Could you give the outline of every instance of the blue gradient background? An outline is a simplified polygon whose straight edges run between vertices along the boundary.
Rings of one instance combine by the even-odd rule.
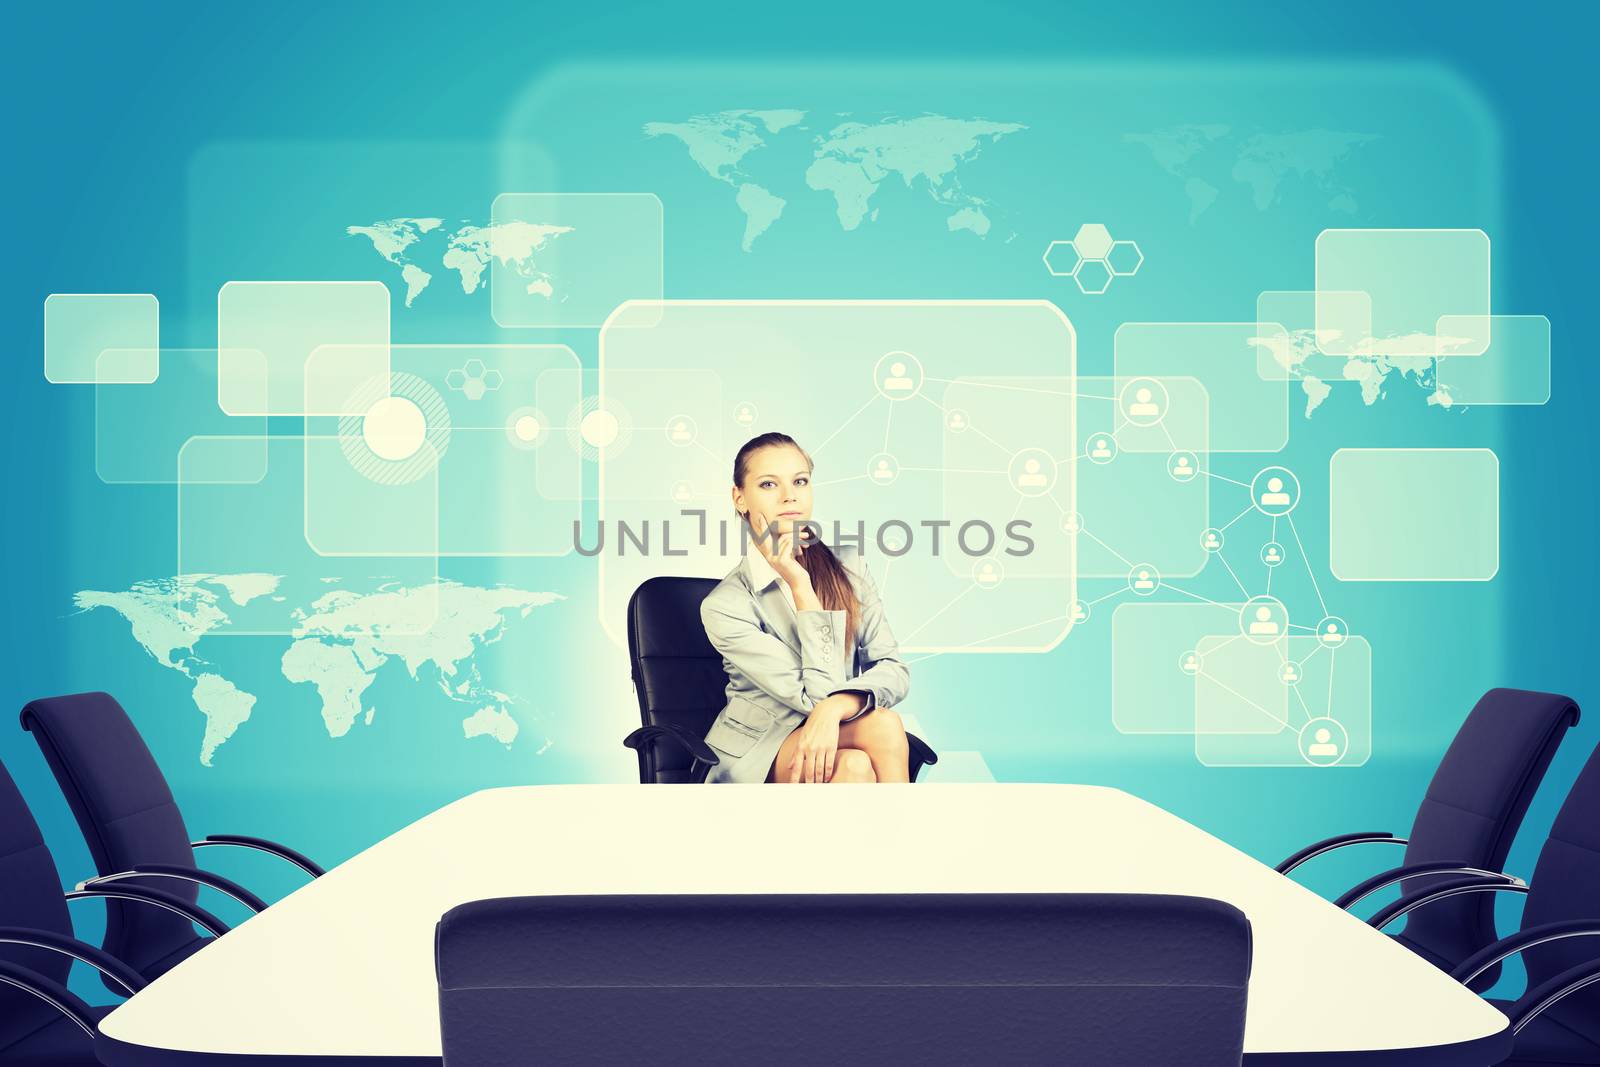
[[[590,561],[452,562],[450,577],[561,591],[569,600],[535,612],[512,640],[478,654],[490,685],[536,695],[551,752],[461,740],[457,718],[406,712],[417,688],[388,670],[369,693],[384,717],[335,743],[325,736],[309,687],[284,687],[273,642],[229,676],[263,700],[209,770],[196,762],[200,724],[181,678],[152,664],[109,611],[71,618],[71,592],[171,573],[174,509],[171,489],[103,486],[94,476],[92,391],[49,386],[39,372],[43,297],[50,292],[157,292],[166,345],[214,343],[214,291],[226,277],[397,277],[365,247],[330,236],[318,212],[337,200],[340,224],[406,214],[482,217],[503,179],[517,101],[557,65],[606,61],[684,94],[708,83],[706,107],[847,108],[807,65],[829,60],[846,85],[905,74],[889,108],[1034,122],[1058,102],[1029,101],[1030,83],[1098,71],[1188,100],[1171,121],[1216,121],[1252,78],[1320,79],[1341,109],[1385,127],[1413,161],[1363,179],[1359,225],[1484,227],[1493,237],[1495,311],[1547,314],[1555,326],[1554,395],[1548,406],[1447,414],[1422,407],[1422,391],[1401,387],[1370,409],[1337,392],[1310,422],[1294,410],[1290,458],[1313,471],[1340,445],[1490,445],[1502,460],[1501,572],[1488,585],[1340,585],[1326,573],[1326,540],[1310,545],[1330,607],[1374,643],[1375,755],[1365,767],[1337,772],[1200,768],[1186,739],[1120,737],[1107,714],[1108,614],[1047,656],[933,658],[917,666],[911,706],[941,749],[981,749],[999,779],[1099,782],[1130,789],[1269,862],[1311,839],[1347,829],[1405,829],[1440,753],[1477,695],[1494,684],[1557,690],[1588,703],[1593,656],[1586,616],[1594,586],[1592,429],[1584,401],[1597,383],[1581,338],[1594,304],[1594,142],[1571,116],[1595,98],[1591,59],[1579,46],[1594,32],[1535,4],[1515,12],[1361,3],[1286,11],[1265,3],[1221,7],[996,5],[951,19],[925,7],[807,6],[802,10],[614,5],[587,15],[517,5],[450,15],[421,4],[280,5],[258,12],[173,3],[150,14],[79,6],[66,16],[22,15],[4,68],[9,252],[0,300],[10,355],[4,370],[8,603],[1,709],[50,693],[106,688],[128,705],[169,777],[194,833],[233,831],[278,837],[331,864],[467,791],[511,783],[630,780],[635,766],[617,741],[637,718],[623,655],[599,634]],[[937,213],[877,225],[869,255],[847,255],[836,231],[807,246],[798,214],[781,219],[748,258],[738,251],[732,192],[695,170],[676,143],[618,145],[584,120],[653,106],[621,92],[541,129],[539,157],[511,167],[524,189],[542,172],[560,188],[663,191],[669,296],[1042,297],[1057,300],[1079,327],[1081,374],[1110,373],[1110,337],[1119,321],[1248,320],[1261,288],[1310,288],[1310,245],[1319,229],[1348,220],[1287,207],[1230,228],[1221,212],[1188,226],[1175,181],[1148,164],[1149,188],[1110,185],[1091,159],[1061,149],[1062,138],[1009,141],[1034,200],[1015,204],[1016,246],[944,234]],[[386,143],[409,160],[389,182],[269,161],[239,193],[303,206],[317,233],[194,230],[217,186],[194,183],[219,143],[305,142],[336,153]],[[1095,218],[1144,245],[1146,268],[1095,303],[1036,268],[1036,248]],[[1384,88],[1399,70],[1441,83],[1488,136],[1489,154],[1469,167],[1426,150],[1441,131],[1405,121]],[[73,820],[29,737],[0,728],[0,755],[32,804],[68,882],[91,868]],[[1510,867],[1525,874],[1564,791],[1600,733],[1596,711],[1568,740],[1527,819]],[[493,340],[485,303],[440,300],[429,316],[396,311],[397,340]],[[269,861],[248,857],[209,861],[272,896],[296,883]],[[1323,860],[1306,881],[1331,891],[1394,855]],[[813,95],[746,99],[781,59]],[[1227,73],[1209,106],[1183,87],[1188,69]],[[1287,127],[1302,126],[1291,94],[1252,103]],[[1109,92],[1068,103],[1084,116],[1130,105]],[[1309,500],[1301,531],[1326,531],[1325,496]],[[593,367],[593,332],[536,336],[567,341]],[[1238,478],[1262,464],[1225,457],[1217,468]],[[95,908],[78,905],[79,933],[97,936]],[[538,827],[506,827],[507,833],[537,848]],[[454,280],[439,273],[419,309]]]

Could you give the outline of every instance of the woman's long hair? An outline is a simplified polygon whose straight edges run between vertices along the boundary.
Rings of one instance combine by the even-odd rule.
[[[804,546],[799,558],[823,607],[829,610],[843,610],[846,614],[846,631],[844,637],[846,648],[854,650],[860,611],[860,604],[845,568],[827,545],[818,538]],[[733,468],[733,484],[742,489],[747,474],[750,456],[759,449],[771,446],[789,446],[798,450],[814,473],[814,464],[809,454],[790,436],[777,432],[769,432],[747,441],[738,451]],[[748,517],[741,515],[742,520],[748,522]]]

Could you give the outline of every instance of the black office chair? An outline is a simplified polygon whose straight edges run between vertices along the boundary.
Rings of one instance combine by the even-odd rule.
[[[134,886],[109,886],[63,894],[59,872],[31,813],[7,770],[0,766],[0,1063],[93,1067],[97,1062],[91,1046],[98,1022],[112,1008],[90,1006],[66,988],[69,969],[75,958],[99,970],[108,986],[122,996],[130,995],[145,987],[146,977],[111,955],[74,937],[67,901],[99,897],[126,902],[197,925],[218,937],[229,928],[214,916],[167,892]]]
[[[1373,843],[1405,845],[1404,863],[1358,884],[1335,902],[1344,909],[1384,887],[1400,883],[1404,894],[1414,893],[1431,882],[1453,875],[1474,874],[1512,883],[1517,879],[1500,873],[1516,832],[1562,738],[1579,719],[1579,708],[1570,698],[1556,694],[1500,688],[1488,691],[1475,705],[1443,757],[1418,810],[1408,839],[1384,832],[1342,834],[1308,846],[1283,861],[1276,869],[1285,875],[1311,858],[1354,844]],[[1395,939],[1446,972],[1496,939],[1491,899],[1477,897],[1451,901],[1413,918]],[[1474,981],[1474,989],[1488,988],[1499,976],[1495,966]]]
[[[1460,876],[1428,885],[1379,911],[1368,921],[1380,929],[1404,915],[1409,924],[1450,899],[1493,900],[1494,894],[1508,892],[1526,894],[1520,931],[1492,944],[1462,962],[1451,974],[1470,987],[1508,958],[1523,953],[1528,989],[1516,1002],[1494,1001],[1509,1017],[1517,1038],[1513,1052],[1503,1065],[1600,1064],[1600,750],[1595,749],[1565,799],[1527,885],[1479,875]]]
[[[701,782],[719,759],[703,739],[726,702],[726,678],[721,657],[706,637],[700,617],[700,604],[718,583],[718,579],[661,576],[644,581],[633,594],[628,605],[628,635],[632,677],[640,707],[642,726],[629,734],[622,743],[637,752],[641,784]],[[923,766],[937,764],[938,756],[922,739],[908,733],[910,780],[914,782]]]
[[[505,898],[468,903],[445,913],[436,930],[436,953],[444,1060],[450,1067],[510,1067],[529,1063],[870,1064],[1064,1063],[1116,1067],[1240,1065],[1252,945],[1248,919],[1228,903],[1195,897],[1106,894],[942,894],[561,896]]]
[[[118,885],[160,888],[190,904],[196,903],[202,884],[233,898],[255,913],[265,909],[267,903],[235,881],[195,868],[194,849],[231,844],[277,855],[316,878],[324,871],[300,853],[260,838],[220,834],[192,842],[168,784],[136,728],[118,702],[107,693],[93,692],[33,700],[21,710],[22,726],[34,735],[82,830],[99,873],[82,887]],[[186,917],[117,902],[109,904],[103,949],[152,980],[204,945]]]

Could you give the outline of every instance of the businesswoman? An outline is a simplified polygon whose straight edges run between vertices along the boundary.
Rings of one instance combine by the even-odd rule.
[[[707,782],[908,783],[908,745],[904,726],[895,710],[909,690],[909,677],[859,546],[830,548],[799,523],[812,517],[812,460],[789,435],[770,432],[744,443],[733,464],[732,502],[749,529],[750,544],[742,560],[701,603],[701,618],[710,641],[724,658],[727,702],[704,739],[720,758]]]

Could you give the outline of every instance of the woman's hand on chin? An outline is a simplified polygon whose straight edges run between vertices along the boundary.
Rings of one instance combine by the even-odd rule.
[[[809,588],[810,582],[809,575],[800,561],[792,522],[786,531],[781,524],[784,520],[779,520],[779,534],[775,549],[767,535],[767,526],[763,519],[762,529],[756,531],[756,542],[758,549],[767,559],[777,573],[792,589]],[[809,539],[809,528],[801,527],[801,537]]]

